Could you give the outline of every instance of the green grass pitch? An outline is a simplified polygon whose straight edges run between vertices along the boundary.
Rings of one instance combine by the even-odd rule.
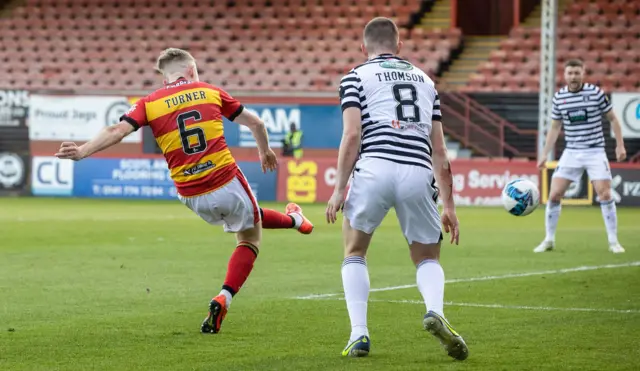
[[[416,287],[371,292],[369,319],[373,351],[367,359],[349,359],[339,356],[351,331],[344,301],[340,301],[342,252],[340,226],[324,223],[324,205],[306,205],[304,211],[317,227],[310,237],[291,230],[266,231],[254,272],[233,303],[219,335],[203,335],[198,332],[210,298],[219,291],[234,243],[234,237],[204,223],[178,202],[22,198],[0,200],[0,370],[494,370],[640,370],[640,209],[619,209],[619,237],[628,253],[617,255],[609,254],[600,208],[564,208],[557,235],[557,251],[535,255],[531,251],[543,236],[543,206],[527,217],[515,218],[498,208],[460,208],[461,245],[443,247],[442,262],[447,277],[445,314],[469,344],[470,356],[466,362],[453,361],[421,326],[424,310]],[[415,284],[415,270],[392,213],[376,233],[368,260],[372,289]],[[338,295],[303,301],[294,297],[334,293]],[[586,265],[594,269],[559,271]],[[282,209],[282,204],[262,204],[266,207]]]

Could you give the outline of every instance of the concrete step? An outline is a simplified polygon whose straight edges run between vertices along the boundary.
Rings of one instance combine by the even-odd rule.
[[[443,80],[445,80],[448,85],[465,85],[467,84],[470,77],[471,76],[466,76],[462,77],[450,77],[445,79],[443,76]]]
[[[470,55],[474,55],[478,54],[487,55],[491,53],[493,51],[497,49],[497,47],[489,48],[491,47],[484,47],[466,46],[465,44],[465,47],[462,52],[460,56]]]
[[[450,23],[450,19],[446,18],[435,18],[427,20],[426,21],[422,23],[422,25],[427,26],[433,24],[448,23],[446,24]]]
[[[449,27],[451,23],[449,19],[437,19],[439,20],[432,19],[422,24],[422,27],[427,29],[432,28],[449,28]]]
[[[443,76],[450,77],[453,75],[463,75],[467,76],[476,72],[477,68],[473,66],[471,67],[461,67],[454,65],[451,68],[443,74]]]
[[[461,71],[459,72],[471,70],[469,71],[474,71],[476,70],[479,63],[475,60],[474,63],[458,63],[458,61],[456,61],[450,66],[449,71]]]
[[[462,59],[458,59],[460,60],[455,60],[454,66],[456,67],[467,68],[474,68],[478,66],[478,62],[476,60]]]
[[[477,52],[473,51],[475,50],[470,50],[466,49],[462,51],[462,52],[455,61],[460,62],[464,64],[471,64],[475,59],[478,55],[485,55],[487,56],[491,53]]]
[[[472,53],[468,52],[464,52],[460,55],[459,60],[474,61],[479,61],[477,60],[483,61],[488,60],[489,56],[490,56],[490,52],[476,52]]]
[[[433,11],[429,13],[429,17],[423,20],[427,21],[430,19],[450,19],[451,12],[450,9],[444,9],[440,11]]]
[[[491,52],[498,49],[497,47],[490,48],[486,48],[482,47],[483,48],[471,47],[465,47],[462,52],[460,56],[463,57],[466,55],[484,55],[488,56]]]
[[[471,72],[470,72],[459,70],[453,71],[455,70],[448,70],[450,71],[446,71],[443,73],[443,77],[453,77],[451,78],[467,76],[472,73],[476,71],[474,70]]]

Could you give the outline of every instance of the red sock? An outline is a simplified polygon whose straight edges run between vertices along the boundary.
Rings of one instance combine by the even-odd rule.
[[[295,221],[292,217],[288,215],[271,209],[267,209],[261,208],[262,218],[262,227],[266,229],[286,229],[291,228],[295,225]]]
[[[258,253],[258,249],[252,244],[247,242],[241,241],[232,255],[229,261],[226,275],[223,287],[221,288],[225,289],[234,295],[238,292],[248,277],[253,268]]]

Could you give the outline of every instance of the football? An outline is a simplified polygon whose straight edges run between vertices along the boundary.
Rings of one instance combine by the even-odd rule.
[[[539,204],[540,196],[537,185],[527,179],[515,179],[510,182],[503,188],[502,195],[502,202],[505,209],[514,216],[526,216],[533,212]]]

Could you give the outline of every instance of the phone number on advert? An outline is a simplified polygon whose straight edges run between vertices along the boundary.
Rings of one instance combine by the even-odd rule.
[[[150,186],[120,185],[94,185],[92,189],[95,196],[121,196],[154,197],[159,197],[167,195],[169,196],[176,197],[177,193],[175,187]]]

